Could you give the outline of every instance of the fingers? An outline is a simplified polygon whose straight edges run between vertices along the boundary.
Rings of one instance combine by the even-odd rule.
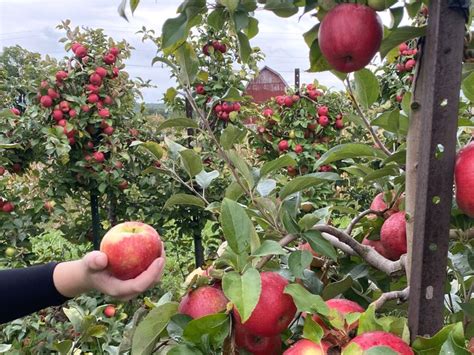
[[[83,259],[88,268],[93,271],[99,271],[103,270],[107,267],[108,261],[107,256],[105,253],[98,251],[95,251],[88,253]]]

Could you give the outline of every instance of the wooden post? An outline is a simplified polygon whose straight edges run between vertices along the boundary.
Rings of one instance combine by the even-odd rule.
[[[407,171],[407,219],[409,223],[408,229],[410,284],[409,325],[412,341],[418,335],[433,335],[443,326],[444,308],[444,292],[446,276],[451,204],[453,192],[453,177],[456,148],[456,137],[465,25],[465,17],[461,11],[449,8],[448,0],[430,1],[429,12],[429,23],[419,62],[419,73],[416,80],[408,138]]]
[[[295,70],[294,76],[295,74],[295,90],[296,94],[299,94],[300,84],[300,70],[301,69],[297,68]]]
[[[196,267],[201,267],[204,263],[204,251],[202,243],[201,231],[199,227],[199,221],[193,224],[194,228],[193,233],[194,251],[195,255],[195,261]],[[192,105],[187,97],[186,99],[185,104],[186,113],[186,117],[192,119],[193,113]],[[194,130],[192,128],[188,128],[187,132],[188,134],[188,149],[192,149],[191,142],[192,144],[192,138],[194,134]]]
[[[99,204],[98,191],[93,187],[90,192],[90,202],[91,210],[92,224],[92,228],[93,240],[94,250],[99,250],[100,244],[100,229],[101,231],[100,223]]]

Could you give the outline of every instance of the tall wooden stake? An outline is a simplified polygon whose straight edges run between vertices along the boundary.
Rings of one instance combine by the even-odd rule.
[[[295,70],[294,76],[295,74],[295,90],[296,94],[299,94],[300,84],[300,70],[301,69],[297,68]]]
[[[412,340],[418,335],[433,335],[443,326],[444,308],[444,292],[446,276],[451,204],[453,192],[453,176],[456,147],[456,136],[464,38],[465,18],[461,11],[449,8],[449,0],[430,1],[429,14],[429,23],[419,62],[419,74],[416,80],[408,138],[407,171],[407,208],[410,274],[409,326]]]
[[[92,224],[93,244],[95,250],[99,250],[100,244],[100,232],[101,230],[100,223],[99,204],[98,191],[93,188],[90,192],[90,202],[91,210]]]

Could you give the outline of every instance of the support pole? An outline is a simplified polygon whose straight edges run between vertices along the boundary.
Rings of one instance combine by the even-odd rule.
[[[407,210],[410,269],[409,280],[410,285],[409,324],[412,342],[418,335],[432,335],[442,328],[444,313],[444,292],[446,276],[451,204],[453,192],[453,178],[456,149],[456,137],[465,25],[465,18],[461,11],[449,8],[448,0],[430,1],[429,12],[429,23],[419,62],[419,74],[416,80],[408,138],[407,171]]]
[[[300,70],[299,68],[295,68],[295,74],[294,72],[295,78],[295,90],[296,94],[299,94],[300,84]]]
[[[91,189],[90,194],[91,215],[92,217],[92,228],[93,240],[94,250],[99,250],[100,244],[100,229],[101,231],[100,222],[99,208],[98,195],[98,191],[95,189]]]

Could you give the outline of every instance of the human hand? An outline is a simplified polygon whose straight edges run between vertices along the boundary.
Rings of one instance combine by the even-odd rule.
[[[142,293],[159,282],[163,274],[165,265],[165,253],[163,246],[161,257],[157,258],[146,270],[134,279],[126,280],[121,280],[113,276],[107,269],[108,260],[106,254],[99,251],[94,251],[87,254],[82,259],[70,262],[61,263],[57,265],[53,276],[55,285],[58,291],[65,296],[70,297],[74,297],[82,293],[92,290],[96,290],[122,301],[126,301],[131,299]]]

